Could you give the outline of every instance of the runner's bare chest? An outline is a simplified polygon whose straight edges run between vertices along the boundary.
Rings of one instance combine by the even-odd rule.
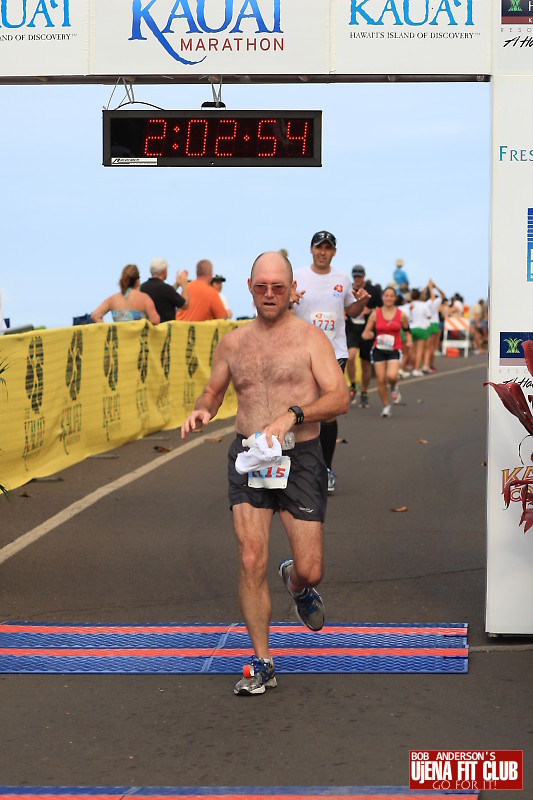
[[[301,386],[314,381],[311,370],[308,346],[300,331],[296,332],[289,328],[282,333],[274,333],[267,335],[257,335],[252,333],[242,338],[230,357],[230,369],[234,385],[238,394],[257,394],[262,396],[275,398],[278,393],[284,397],[291,392],[294,386]]]

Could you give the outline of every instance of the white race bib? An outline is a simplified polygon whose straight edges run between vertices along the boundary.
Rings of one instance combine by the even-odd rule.
[[[376,338],[375,348],[376,347],[381,350],[393,351],[394,347],[394,342],[395,338],[394,335],[388,334],[379,334]]]
[[[311,321],[314,326],[318,327],[325,332],[329,339],[333,339],[336,331],[337,315],[335,312],[325,311],[316,311],[311,313]]]
[[[255,470],[248,473],[248,486],[252,488],[281,489],[286,488],[290,471],[291,461],[290,457],[286,456],[282,456],[279,464],[274,464],[259,470]]]

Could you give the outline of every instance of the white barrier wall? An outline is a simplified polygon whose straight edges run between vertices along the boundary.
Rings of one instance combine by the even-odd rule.
[[[533,77],[506,77],[493,78],[492,199],[492,237],[490,367],[490,380],[496,383],[515,382],[521,387],[527,407],[533,409],[533,377],[526,367],[522,343],[533,338],[532,294],[533,290],[530,238],[533,229]],[[533,438],[517,418],[505,408],[494,390],[488,386],[489,398],[488,552],[486,630],[491,633],[524,634],[533,632],[533,529],[526,532],[520,521],[522,514],[522,481],[533,478]],[[503,489],[509,479],[519,481],[511,490],[509,508],[505,507]]]
[[[189,76],[222,75],[318,76],[403,74],[422,75],[472,75],[490,73],[492,3],[487,0],[2,0],[0,7],[0,77],[81,77],[97,79],[102,76],[175,76],[182,80]]]

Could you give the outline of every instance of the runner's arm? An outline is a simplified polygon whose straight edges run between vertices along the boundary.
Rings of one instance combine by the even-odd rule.
[[[226,348],[222,339],[215,351],[212,370],[209,380],[204,390],[197,400],[194,409],[184,422],[181,428],[181,438],[185,439],[190,432],[202,427],[208,423],[216,414],[222,403],[231,378],[229,366],[226,356]]]
[[[320,390],[320,396],[315,400],[300,407],[306,423],[319,422],[347,413],[349,405],[349,395],[343,372],[340,368],[332,346],[326,335],[318,329],[312,328],[308,333],[310,340],[309,344],[312,374]],[[295,414],[291,411],[287,410],[262,431],[266,435],[268,444],[272,447],[272,436],[275,435],[281,442],[288,431],[295,426],[296,420]],[[293,403],[298,404],[298,399],[296,395]]]
[[[363,288],[360,288],[357,292],[353,292],[355,298],[355,301],[344,309],[346,314],[351,317],[356,317],[360,315],[371,298],[370,294]]]
[[[374,333],[373,333],[375,325],[375,311],[372,311],[370,316],[361,335],[363,339],[370,340],[374,339]]]
[[[401,321],[402,329],[405,334],[405,340],[407,345],[410,345],[412,342],[412,335],[410,330],[409,321],[406,315],[402,311],[401,316]]]

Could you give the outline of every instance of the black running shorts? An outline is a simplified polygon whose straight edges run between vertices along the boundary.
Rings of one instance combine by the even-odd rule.
[[[373,340],[368,340],[362,339],[362,332],[364,331],[365,325],[356,325],[346,322],[347,345],[349,349],[358,348],[361,360],[370,361],[371,357],[370,355],[373,344]]]
[[[372,350],[372,363],[377,363],[387,361],[397,361],[401,360],[402,354],[400,350],[394,349],[389,351],[385,350],[381,350],[374,347]]]
[[[291,467],[286,489],[274,489],[252,488],[248,486],[248,474],[240,475],[235,468],[235,462],[238,454],[244,450],[242,443],[244,436],[238,434],[230,446],[228,454],[228,475],[229,487],[228,492],[230,507],[244,502],[256,508],[268,508],[274,511],[287,510],[295,519],[324,522],[327,499],[327,470],[323,456],[319,438],[297,443],[294,448],[283,453],[291,458]]]

